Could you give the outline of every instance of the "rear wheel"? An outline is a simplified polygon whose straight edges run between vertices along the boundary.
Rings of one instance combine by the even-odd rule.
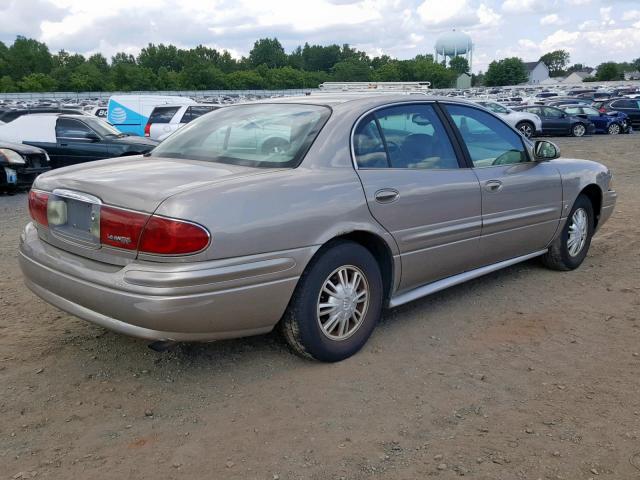
[[[619,124],[615,123],[612,124],[608,126],[608,134],[612,135],[616,135],[621,133],[622,130]]]
[[[314,259],[302,276],[281,323],[281,328],[285,338],[294,351],[299,355],[327,362],[339,361],[349,357],[359,351],[369,338],[381,315],[383,291],[380,269],[375,259],[367,249],[355,242],[341,241],[333,244]]]
[[[535,127],[534,126],[531,122],[524,121],[517,123],[516,127],[525,138],[530,138],[534,135],[535,131]]]
[[[581,194],[578,197],[569,215],[562,231],[549,248],[546,254],[542,256],[542,260],[545,266],[555,270],[566,271],[578,268],[584,260],[588,252],[593,234],[594,226],[594,212],[591,202],[587,196]]]
[[[574,125],[573,126],[571,132],[573,137],[581,137],[585,135],[586,131],[586,127],[582,123],[578,123]]]

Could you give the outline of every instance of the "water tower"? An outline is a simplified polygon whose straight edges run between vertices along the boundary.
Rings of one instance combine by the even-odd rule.
[[[471,72],[472,64],[473,44],[470,36],[462,32],[459,32],[454,29],[453,31],[445,33],[438,38],[435,45],[435,61],[438,62],[444,61],[448,66],[448,62],[453,58],[457,56],[463,56],[468,62],[470,70]]]

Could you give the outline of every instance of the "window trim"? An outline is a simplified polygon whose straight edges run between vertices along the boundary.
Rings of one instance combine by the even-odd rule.
[[[470,108],[491,115],[497,120],[505,125],[510,130],[517,135],[522,145],[528,160],[527,162],[521,162],[521,164],[535,163],[528,146],[524,141],[524,137],[505,121],[496,114],[488,111],[477,106],[464,103],[450,102],[442,102],[441,107],[443,112],[454,131],[457,141],[463,150],[468,167],[472,169],[505,168],[503,167],[517,165],[519,164],[496,165],[478,166],[474,165],[474,164],[462,135],[446,108],[446,105],[459,106]]]
[[[349,138],[350,144],[350,150],[352,165],[355,170],[413,171],[427,171],[431,172],[446,171],[454,171],[466,168],[469,168],[464,157],[464,152],[458,144],[458,138],[454,136],[448,124],[448,119],[445,118],[437,100],[418,101],[413,100],[405,102],[394,102],[376,106],[369,109],[359,115],[352,126]],[[432,106],[446,133],[456,156],[459,168],[437,169],[400,168],[391,166],[391,161],[385,138],[375,113],[380,110],[401,106],[414,106],[417,105],[428,105]],[[378,168],[375,167],[369,168],[360,167],[357,162],[357,157],[355,151],[355,132],[362,122],[366,120],[370,114],[375,122],[384,144],[388,167]]]

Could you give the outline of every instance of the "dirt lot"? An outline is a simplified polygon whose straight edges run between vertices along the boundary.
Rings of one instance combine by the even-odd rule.
[[[386,313],[383,321],[362,353],[334,366],[312,363],[293,356],[276,335],[204,345],[184,345],[164,354],[151,351],[144,342],[112,334],[59,311],[39,300],[23,286],[15,255],[21,226],[27,221],[26,195],[0,196],[0,478],[56,478],[367,479],[449,479],[463,475],[475,479],[640,479],[640,134],[629,136],[558,140],[564,155],[595,159],[613,168],[620,199],[613,218],[596,237],[587,260],[577,272],[565,273],[549,272],[533,260]]]

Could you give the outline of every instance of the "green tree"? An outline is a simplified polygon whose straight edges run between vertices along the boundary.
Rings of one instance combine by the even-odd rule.
[[[28,75],[35,73],[47,74],[51,71],[52,65],[52,58],[48,48],[45,44],[32,39],[28,39],[24,37],[18,36],[7,52],[8,71],[14,79],[20,79]]]
[[[461,56],[455,56],[450,60],[449,64],[449,68],[459,75],[463,73],[469,73],[470,68],[467,59]]]
[[[256,41],[252,49],[249,54],[249,59],[252,66],[256,67],[263,64],[271,68],[284,67],[287,63],[287,57],[283,48],[277,38],[264,38]]]
[[[19,90],[23,92],[46,92],[55,91],[57,87],[55,80],[49,76],[43,73],[32,73],[22,78],[18,83]]]
[[[634,59],[632,63],[636,71],[640,71],[640,56],[639,58]],[[0,52],[0,56],[1,58],[1,54]]]
[[[0,78],[0,92],[8,93],[13,92],[17,92],[18,88],[16,84],[13,79],[9,76],[5,75]]]
[[[430,81],[433,88],[449,88],[453,86],[458,75],[454,71],[447,68],[443,65],[432,61],[431,58],[423,57],[422,58],[413,62],[413,76],[408,80],[417,81]]]
[[[549,69],[550,76],[555,77],[564,75],[566,66],[569,64],[570,58],[570,54],[565,50],[556,50],[542,55],[539,60],[545,63]]]
[[[597,69],[596,79],[599,81],[606,81],[619,80],[623,78],[623,73],[615,62],[606,62],[599,65]]]
[[[351,59],[341,61],[335,64],[331,70],[332,76],[334,81],[369,81],[372,74],[370,67],[365,63],[357,59],[353,58]]]
[[[494,86],[515,85],[523,83],[528,80],[528,75],[526,69],[522,60],[516,57],[509,58],[506,58],[499,61],[494,61],[490,63],[484,78],[484,84],[488,86]]]

